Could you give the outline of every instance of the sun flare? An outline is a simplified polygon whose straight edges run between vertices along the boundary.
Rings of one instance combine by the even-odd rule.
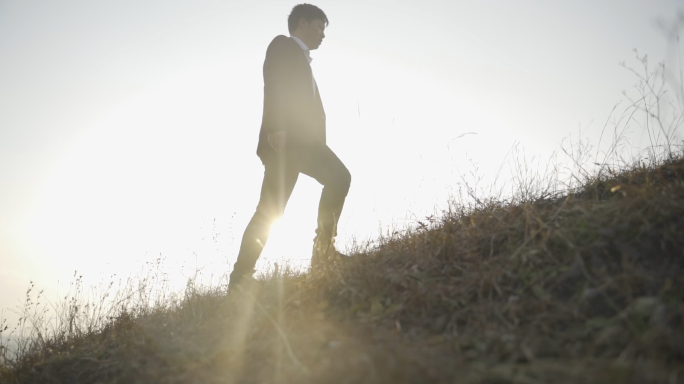
[[[298,187],[288,203],[285,215],[274,223],[271,228],[271,234],[257,265],[257,270],[272,267],[274,262],[280,265],[284,263],[294,268],[307,267],[310,262],[313,240],[315,233],[317,209],[317,200],[320,193],[320,187],[316,187],[313,180],[302,179],[303,188]]]
[[[304,267],[308,265],[310,260],[311,242],[302,229],[303,223],[294,218],[284,217],[275,222],[272,226],[270,237],[257,266],[257,270],[265,269],[271,268],[275,262],[281,265],[284,263],[292,267]]]

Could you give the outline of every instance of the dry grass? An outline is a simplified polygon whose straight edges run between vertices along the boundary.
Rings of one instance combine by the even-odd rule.
[[[441,219],[402,234],[380,239],[380,244],[358,252],[350,261],[317,275],[275,270],[238,295],[227,295],[223,288],[188,289],[183,298],[120,311],[96,327],[58,333],[27,345],[19,356],[4,361],[0,381],[10,383],[72,383],[229,382],[242,383],[401,382],[526,383],[548,382],[625,383],[669,383],[681,381],[684,356],[684,235],[684,160],[680,157],[654,167],[635,167],[608,179],[596,180],[575,194],[512,205],[491,203],[474,209],[446,212]]]

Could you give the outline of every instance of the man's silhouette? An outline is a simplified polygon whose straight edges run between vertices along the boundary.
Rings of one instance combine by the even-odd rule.
[[[322,10],[312,4],[299,4],[294,7],[288,18],[289,37],[282,35],[276,36],[268,47],[263,69],[264,81],[264,107],[257,152],[265,168],[260,198],[254,215],[245,230],[237,260],[230,278],[230,286],[235,288],[244,278],[253,275],[256,262],[267,241],[271,226],[275,220],[281,217],[300,173],[310,176],[323,185],[318,212],[318,224],[312,257],[312,268],[316,269],[325,264],[329,257],[340,255],[334,250],[333,240],[336,235],[336,228],[351,181],[351,175],[343,163],[326,144],[326,118],[320,95],[311,68],[309,51],[318,48],[325,36],[324,31],[329,21]]]

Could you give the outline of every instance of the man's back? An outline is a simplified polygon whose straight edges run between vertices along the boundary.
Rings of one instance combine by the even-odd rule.
[[[306,54],[294,39],[280,34],[274,38],[268,47],[263,67],[264,85],[264,100],[262,122],[257,153],[262,160],[273,155],[273,150],[268,144],[268,135],[275,132],[282,131],[287,132],[288,140],[292,146],[305,150],[312,142],[326,143],[326,129],[325,114],[320,95],[313,77],[311,68]]]

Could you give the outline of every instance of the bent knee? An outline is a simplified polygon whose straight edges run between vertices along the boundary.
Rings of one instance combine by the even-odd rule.
[[[351,182],[351,175],[349,171],[345,168],[338,181],[338,186],[337,188],[346,196],[349,190]]]
[[[345,172],[343,176],[343,179],[344,183],[347,187],[348,188],[350,186],[351,182],[351,173],[345,167]]]

